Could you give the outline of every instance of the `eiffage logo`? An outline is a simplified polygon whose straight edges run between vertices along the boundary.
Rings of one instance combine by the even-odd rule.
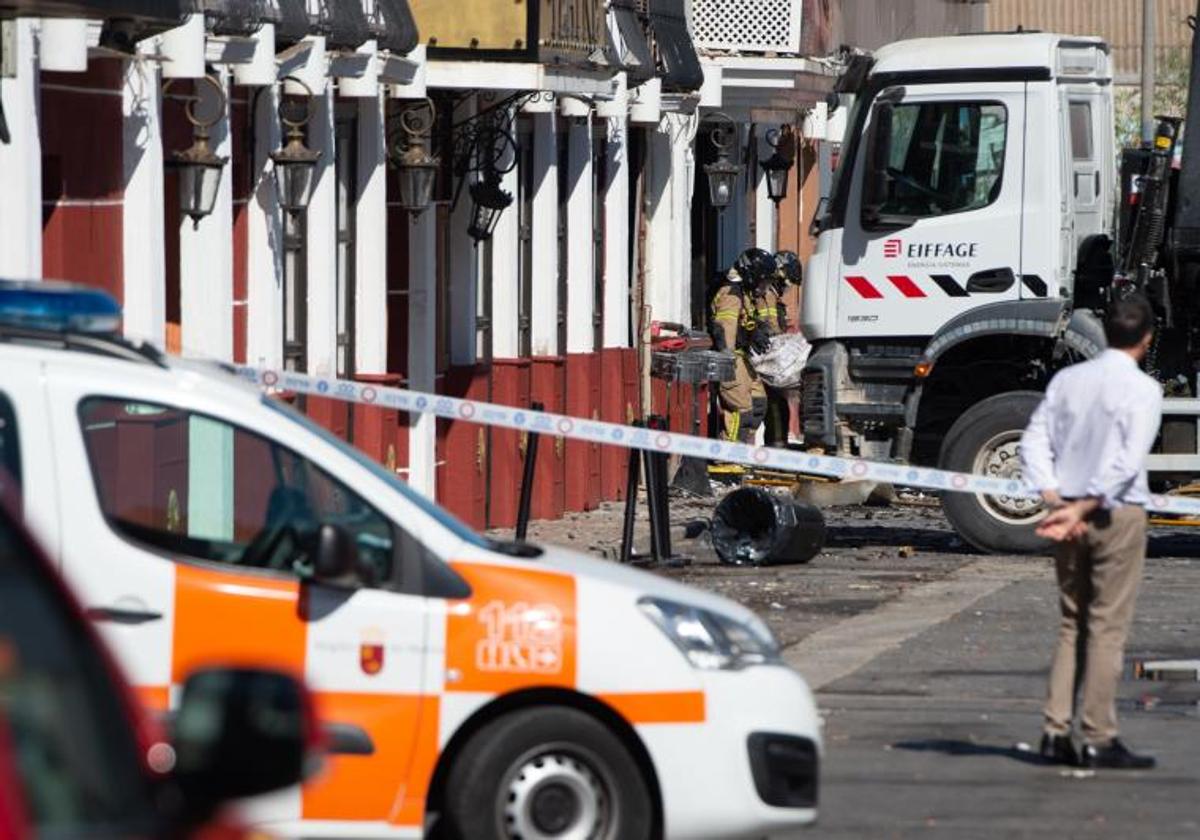
[[[902,240],[898,239],[889,239],[884,242],[883,254],[885,258],[895,258],[900,256],[902,251]]]

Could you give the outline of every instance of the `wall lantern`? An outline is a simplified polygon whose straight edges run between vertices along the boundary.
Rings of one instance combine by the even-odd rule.
[[[731,153],[736,144],[738,130],[736,124],[725,114],[719,112],[713,115],[723,123],[713,127],[710,133],[710,139],[717,151],[717,161],[704,165],[704,170],[708,179],[711,205],[721,211],[730,204],[734,195],[737,180],[744,170],[743,166],[733,161]]]
[[[213,213],[221,180],[223,167],[229,158],[214,154],[209,145],[210,128],[222,119],[226,110],[226,97],[221,81],[211,76],[204,76],[201,81],[207,82],[217,94],[218,106],[210,119],[202,119],[197,115],[196,106],[200,99],[199,95],[188,98],[185,108],[186,117],[193,127],[193,143],[188,149],[172,153],[167,165],[176,171],[179,178],[179,205],[181,214],[191,218],[194,228],[198,227],[199,220]],[[164,95],[173,80],[168,80],[163,87]]]
[[[786,126],[782,132],[773,129],[767,132],[766,141],[773,150],[772,156],[760,163],[766,178],[769,198],[777,205],[786,197],[790,171],[794,158],[794,138],[790,126]]]
[[[431,134],[436,115],[434,102],[428,100],[403,108],[397,119],[403,136],[394,143],[389,142],[389,162],[397,169],[398,204],[417,217],[430,205],[436,179],[440,166],[439,159],[430,154]]]
[[[304,142],[305,128],[311,119],[313,94],[311,88],[296,76],[288,76],[280,81],[293,82],[303,87],[308,92],[304,102],[302,116],[297,116],[292,109],[296,107],[294,103],[282,97],[278,109],[281,124],[288,130],[284,147],[271,153],[279,203],[285,211],[294,214],[302,212],[307,208],[311,195],[316,165],[321,156],[321,152],[309,149]]]
[[[469,189],[473,204],[471,221],[467,232],[477,244],[482,241],[490,238],[503,211],[513,203],[513,196],[501,188],[499,172],[490,167],[485,173],[483,179],[472,184]]]

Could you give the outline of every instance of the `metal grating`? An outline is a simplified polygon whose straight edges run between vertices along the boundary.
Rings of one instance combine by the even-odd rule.
[[[702,50],[747,52],[756,53],[798,53],[800,48],[801,23],[803,0],[691,0],[691,19],[696,45]]]

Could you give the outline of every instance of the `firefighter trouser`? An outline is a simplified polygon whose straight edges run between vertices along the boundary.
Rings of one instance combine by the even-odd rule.
[[[764,424],[764,443],[768,446],[786,446],[789,440],[790,410],[787,391],[766,387],[766,394],[767,403]]]
[[[767,406],[766,391],[761,381],[750,368],[744,351],[736,351],[735,356],[735,381],[720,384],[719,399],[723,414],[725,438],[732,441],[751,442],[766,413]]]

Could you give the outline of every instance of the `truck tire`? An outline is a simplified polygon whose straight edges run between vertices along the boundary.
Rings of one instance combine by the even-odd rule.
[[[1042,399],[1042,394],[1030,391],[1014,391],[993,396],[970,407],[952,426],[944,439],[939,458],[941,469],[1006,478],[1019,478],[1021,474],[1019,451],[1020,438],[1033,412]],[[947,519],[965,541],[983,551],[993,553],[1033,553],[1045,550],[1050,543],[1035,534],[1036,523],[1046,514],[1041,502],[1010,497],[946,491],[942,496],[942,505]]]
[[[458,755],[447,777],[443,819],[446,836],[459,840],[501,840],[584,837],[599,840],[649,840],[654,822],[649,790],[641,771],[624,745],[605,725],[583,712],[565,707],[540,707],[513,712],[496,719],[474,734]]]

